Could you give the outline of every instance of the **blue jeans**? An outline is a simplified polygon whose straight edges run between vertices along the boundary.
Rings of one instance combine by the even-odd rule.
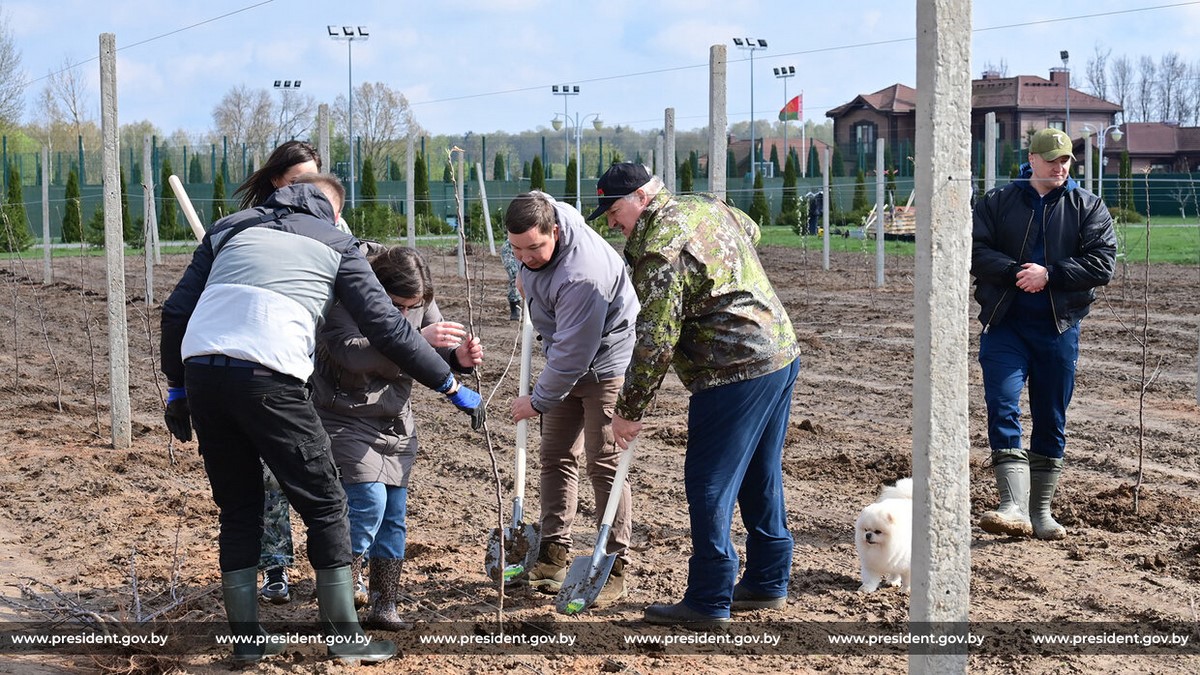
[[[1023,448],[1020,401],[1022,391],[1028,381],[1030,416],[1032,424],[1029,452],[1058,460],[1064,457],[1066,412],[1073,394],[1080,328],[1079,323],[1060,335],[1051,321],[1024,321],[1013,318],[994,325],[980,338],[979,359],[982,370],[988,421],[989,444],[992,450]]]
[[[689,561],[688,588],[682,600],[689,608],[714,617],[728,617],[740,560],[730,536],[735,499],[747,531],[746,562],[741,584],[748,591],[768,597],[786,597],[794,543],[787,525],[782,480],[782,451],[788,425],[793,387],[800,367],[799,358],[775,373],[698,392],[690,398],[688,422],[688,445],[685,460],[685,490],[689,508],[693,553]]]
[[[407,488],[376,482],[344,484],[349,510],[349,523],[352,554],[356,556],[366,554],[367,559],[403,559],[405,554],[406,536],[406,514]]]

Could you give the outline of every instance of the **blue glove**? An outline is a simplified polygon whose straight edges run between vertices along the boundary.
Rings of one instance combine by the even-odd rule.
[[[182,442],[189,442],[192,438],[192,429],[190,419],[190,411],[185,387],[173,387],[169,386],[164,417],[165,422],[171,434]]]
[[[480,394],[462,384],[454,394],[447,394],[449,401],[462,411],[468,414],[471,418],[471,426],[473,430],[478,430],[483,426],[485,415]]]

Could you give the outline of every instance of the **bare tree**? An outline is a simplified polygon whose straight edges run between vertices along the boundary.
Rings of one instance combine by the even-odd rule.
[[[230,89],[213,110],[213,119],[217,135],[226,137],[231,145],[245,144],[255,147],[265,147],[273,134],[274,127],[271,96],[265,89],[251,89],[243,84]]]
[[[1136,107],[1137,117],[1136,121],[1143,122],[1151,121],[1155,106],[1154,96],[1157,73],[1157,67],[1155,62],[1151,57],[1143,56],[1139,58],[1139,75],[1136,87]]]
[[[1098,42],[1094,48],[1094,54],[1087,62],[1086,72],[1087,88],[1090,94],[1107,101],[1108,89],[1107,85],[1108,61],[1111,54],[1111,49],[1104,49]]]
[[[1122,122],[1129,118],[1129,112],[1127,106],[1132,105],[1133,75],[1133,69],[1128,57],[1120,56],[1113,60],[1110,73],[1112,86],[1116,102],[1122,109]]]
[[[315,98],[309,94],[302,94],[298,91],[282,88],[280,101],[277,108],[278,114],[274,117],[277,121],[273,144],[277,146],[284,141],[302,137],[313,128],[315,121],[315,113],[317,106]]]
[[[381,82],[361,84],[354,92],[354,135],[360,140],[363,157],[371,157],[378,167],[388,152],[402,146],[401,141],[415,123],[408,101],[404,95]],[[345,97],[339,96],[335,103],[336,124],[345,137],[347,107]]]
[[[1177,108],[1178,101],[1177,92],[1181,85],[1181,80],[1186,74],[1186,66],[1178,52],[1169,52],[1160,57],[1156,90],[1156,98],[1160,111],[1159,120],[1165,122],[1180,122],[1180,112]]]
[[[84,125],[94,120],[89,113],[94,110],[89,90],[81,71],[81,66],[73,65],[69,57],[64,57],[59,69],[48,74],[46,84],[40,97],[46,115],[51,124],[58,123],[69,125],[77,136],[82,135]]]
[[[10,29],[10,19],[8,13],[0,6],[0,124],[7,126],[19,124],[24,103],[25,76],[21,68],[21,55]]]

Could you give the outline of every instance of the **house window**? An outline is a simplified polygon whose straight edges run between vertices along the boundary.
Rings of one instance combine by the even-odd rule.
[[[877,125],[870,122],[858,122],[853,128],[854,147],[856,158],[857,169],[865,169],[874,166]]]
[[[1061,131],[1065,131],[1065,122],[1061,120],[1057,121],[1052,121],[1048,123],[1048,128],[1055,129]]]

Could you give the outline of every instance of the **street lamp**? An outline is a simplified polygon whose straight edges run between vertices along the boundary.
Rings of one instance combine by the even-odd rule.
[[[301,87],[301,80],[277,80],[274,80],[274,89],[281,92],[281,105],[279,119],[278,132],[284,131],[284,117],[290,106],[288,105],[289,97],[292,91],[297,90]],[[275,140],[275,146],[279,145],[280,136],[277,132]],[[291,127],[291,123],[287,126]]]
[[[1070,118],[1070,73],[1068,65],[1069,58],[1069,54],[1067,50],[1061,50],[1060,55],[1063,65],[1063,69],[1066,75],[1065,84],[1065,117],[1064,130],[1070,139],[1070,128],[1069,124]]]
[[[795,70],[794,66],[774,67],[773,71],[776,78],[782,80],[784,85],[784,107],[786,108],[790,101],[787,94],[787,80],[795,76]],[[781,111],[781,120],[783,124],[784,167],[785,174],[787,164],[790,159],[790,154],[787,139],[788,124],[786,114]]]
[[[577,167],[576,178],[576,195],[575,208],[582,214],[581,195],[581,176],[582,172],[581,149],[582,124],[591,118],[594,129],[598,131],[602,129],[603,124],[598,113],[594,113],[582,116],[577,112],[573,119],[564,113],[563,117],[568,130],[574,128],[575,137]],[[555,117],[550,123],[556,132],[564,127],[564,121],[558,118],[558,113],[555,113]]]
[[[1102,194],[1104,174],[1104,170],[1107,160],[1105,153],[1106,140],[1111,131],[1112,140],[1119,142],[1122,139],[1124,134],[1120,129],[1120,125],[1113,124],[1106,127],[1098,133],[1097,143],[1100,160],[1100,164],[1098,172],[1099,178],[1097,186],[1097,197],[1102,200]],[[1095,130],[1089,125],[1085,125],[1084,128],[1088,134]]]
[[[353,89],[352,66],[352,45],[354,41],[365,41],[370,38],[366,26],[340,26],[328,25],[328,36],[335,41],[347,41],[348,57],[348,120],[349,170],[349,204],[352,211],[355,206],[355,172],[354,149],[353,120]]]
[[[754,121],[754,82],[753,59],[755,50],[765,50],[768,45],[766,40],[753,38],[740,38],[734,37],[732,42],[740,49],[750,52],[750,153],[751,181],[755,180],[756,170],[755,166],[756,160],[755,154]]]
[[[569,119],[567,112],[568,96],[579,96],[580,90],[578,85],[570,85],[565,84],[561,85],[552,85],[552,91],[554,95],[563,96],[564,104],[564,118]],[[569,141],[564,131],[564,171],[569,159]],[[556,126],[555,128],[556,132],[560,128]]]

